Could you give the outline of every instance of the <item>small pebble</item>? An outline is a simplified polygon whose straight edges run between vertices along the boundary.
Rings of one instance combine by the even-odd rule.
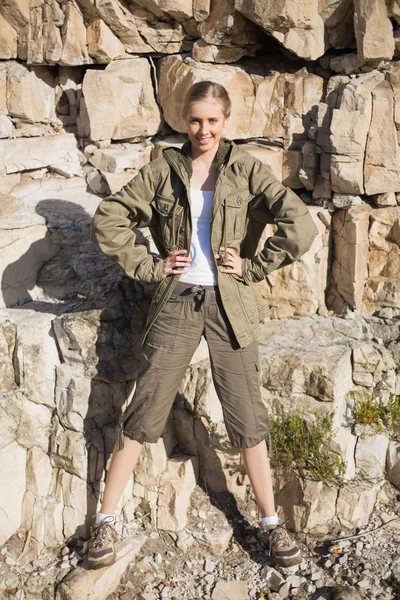
[[[298,576],[295,575],[291,577],[289,581],[291,588],[298,588],[301,586],[303,577],[302,579],[300,576]]]
[[[213,573],[216,567],[216,563],[213,561],[209,559],[205,560],[204,569],[207,573]]]
[[[357,586],[362,589],[365,590],[369,589],[371,586],[370,580],[366,578],[364,579],[363,579],[357,583]]]
[[[288,598],[290,590],[290,584],[291,583],[287,582],[279,589],[279,597],[283,599],[284,599]]]

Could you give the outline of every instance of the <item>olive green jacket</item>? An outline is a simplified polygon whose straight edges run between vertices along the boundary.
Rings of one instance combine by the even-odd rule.
[[[218,272],[218,284],[223,306],[240,347],[245,347],[257,338],[260,321],[268,314],[268,309],[257,288],[252,283],[261,281],[271,272],[296,260],[311,247],[317,231],[307,208],[297,195],[277,181],[268,167],[232,142],[221,140],[216,157],[219,171],[215,188],[211,230],[211,247],[215,255],[221,246],[233,248],[243,259],[243,277]],[[192,172],[190,140],[181,149],[167,148],[159,158],[142,167],[136,177],[119,192],[102,200],[93,218],[91,239],[105,255],[118,264],[130,278],[148,282],[160,282],[150,308],[143,340],[171,295],[179,275],[163,276],[163,259],[174,249],[189,249],[191,238],[191,217],[190,180]],[[149,227],[160,256],[150,254],[145,245],[135,245],[135,228]],[[277,231],[267,239],[261,252],[257,253],[257,246],[267,223],[275,223]]]

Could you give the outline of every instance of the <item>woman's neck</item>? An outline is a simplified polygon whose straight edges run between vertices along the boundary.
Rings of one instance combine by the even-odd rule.
[[[193,166],[196,164],[202,168],[206,168],[206,167],[210,168],[215,165],[215,158],[218,151],[218,146],[204,153],[198,152],[192,147],[192,153],[191,151],[192,156]]]
[[[192,165],[192,169],[191,186],[197,189],[208,189],[206,190],[214,189],[217,178],[218,171],[216,161],[208,162],[209,158],[206,160],[193,160]]]

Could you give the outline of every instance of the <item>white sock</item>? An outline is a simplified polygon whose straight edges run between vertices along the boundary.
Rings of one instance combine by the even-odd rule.
[[[262,531],[264,531],[270,528],[279,524],[279,519],[277,514],[273,515],[275,516],[269,517],[265,517],[261,518],[261,524],[260,526]]]
[[[107,518],[110,523],[112,522],[113,523],[115,522],[115,515],[97,512],[96,515],[96,524],[98,524],[102,521]],[[112,517],[112,521],[111,520]]]

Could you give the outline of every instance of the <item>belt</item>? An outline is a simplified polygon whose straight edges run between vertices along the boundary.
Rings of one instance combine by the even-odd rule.
[[[196,284],[192,284],[178,281],[172,293],[173,295],[183,297],[188,297],[188,299],[194,298],[198,302],[203,301],[210,293],[214,293],[218,290],[218,286],[209,285],[211,286]]]

